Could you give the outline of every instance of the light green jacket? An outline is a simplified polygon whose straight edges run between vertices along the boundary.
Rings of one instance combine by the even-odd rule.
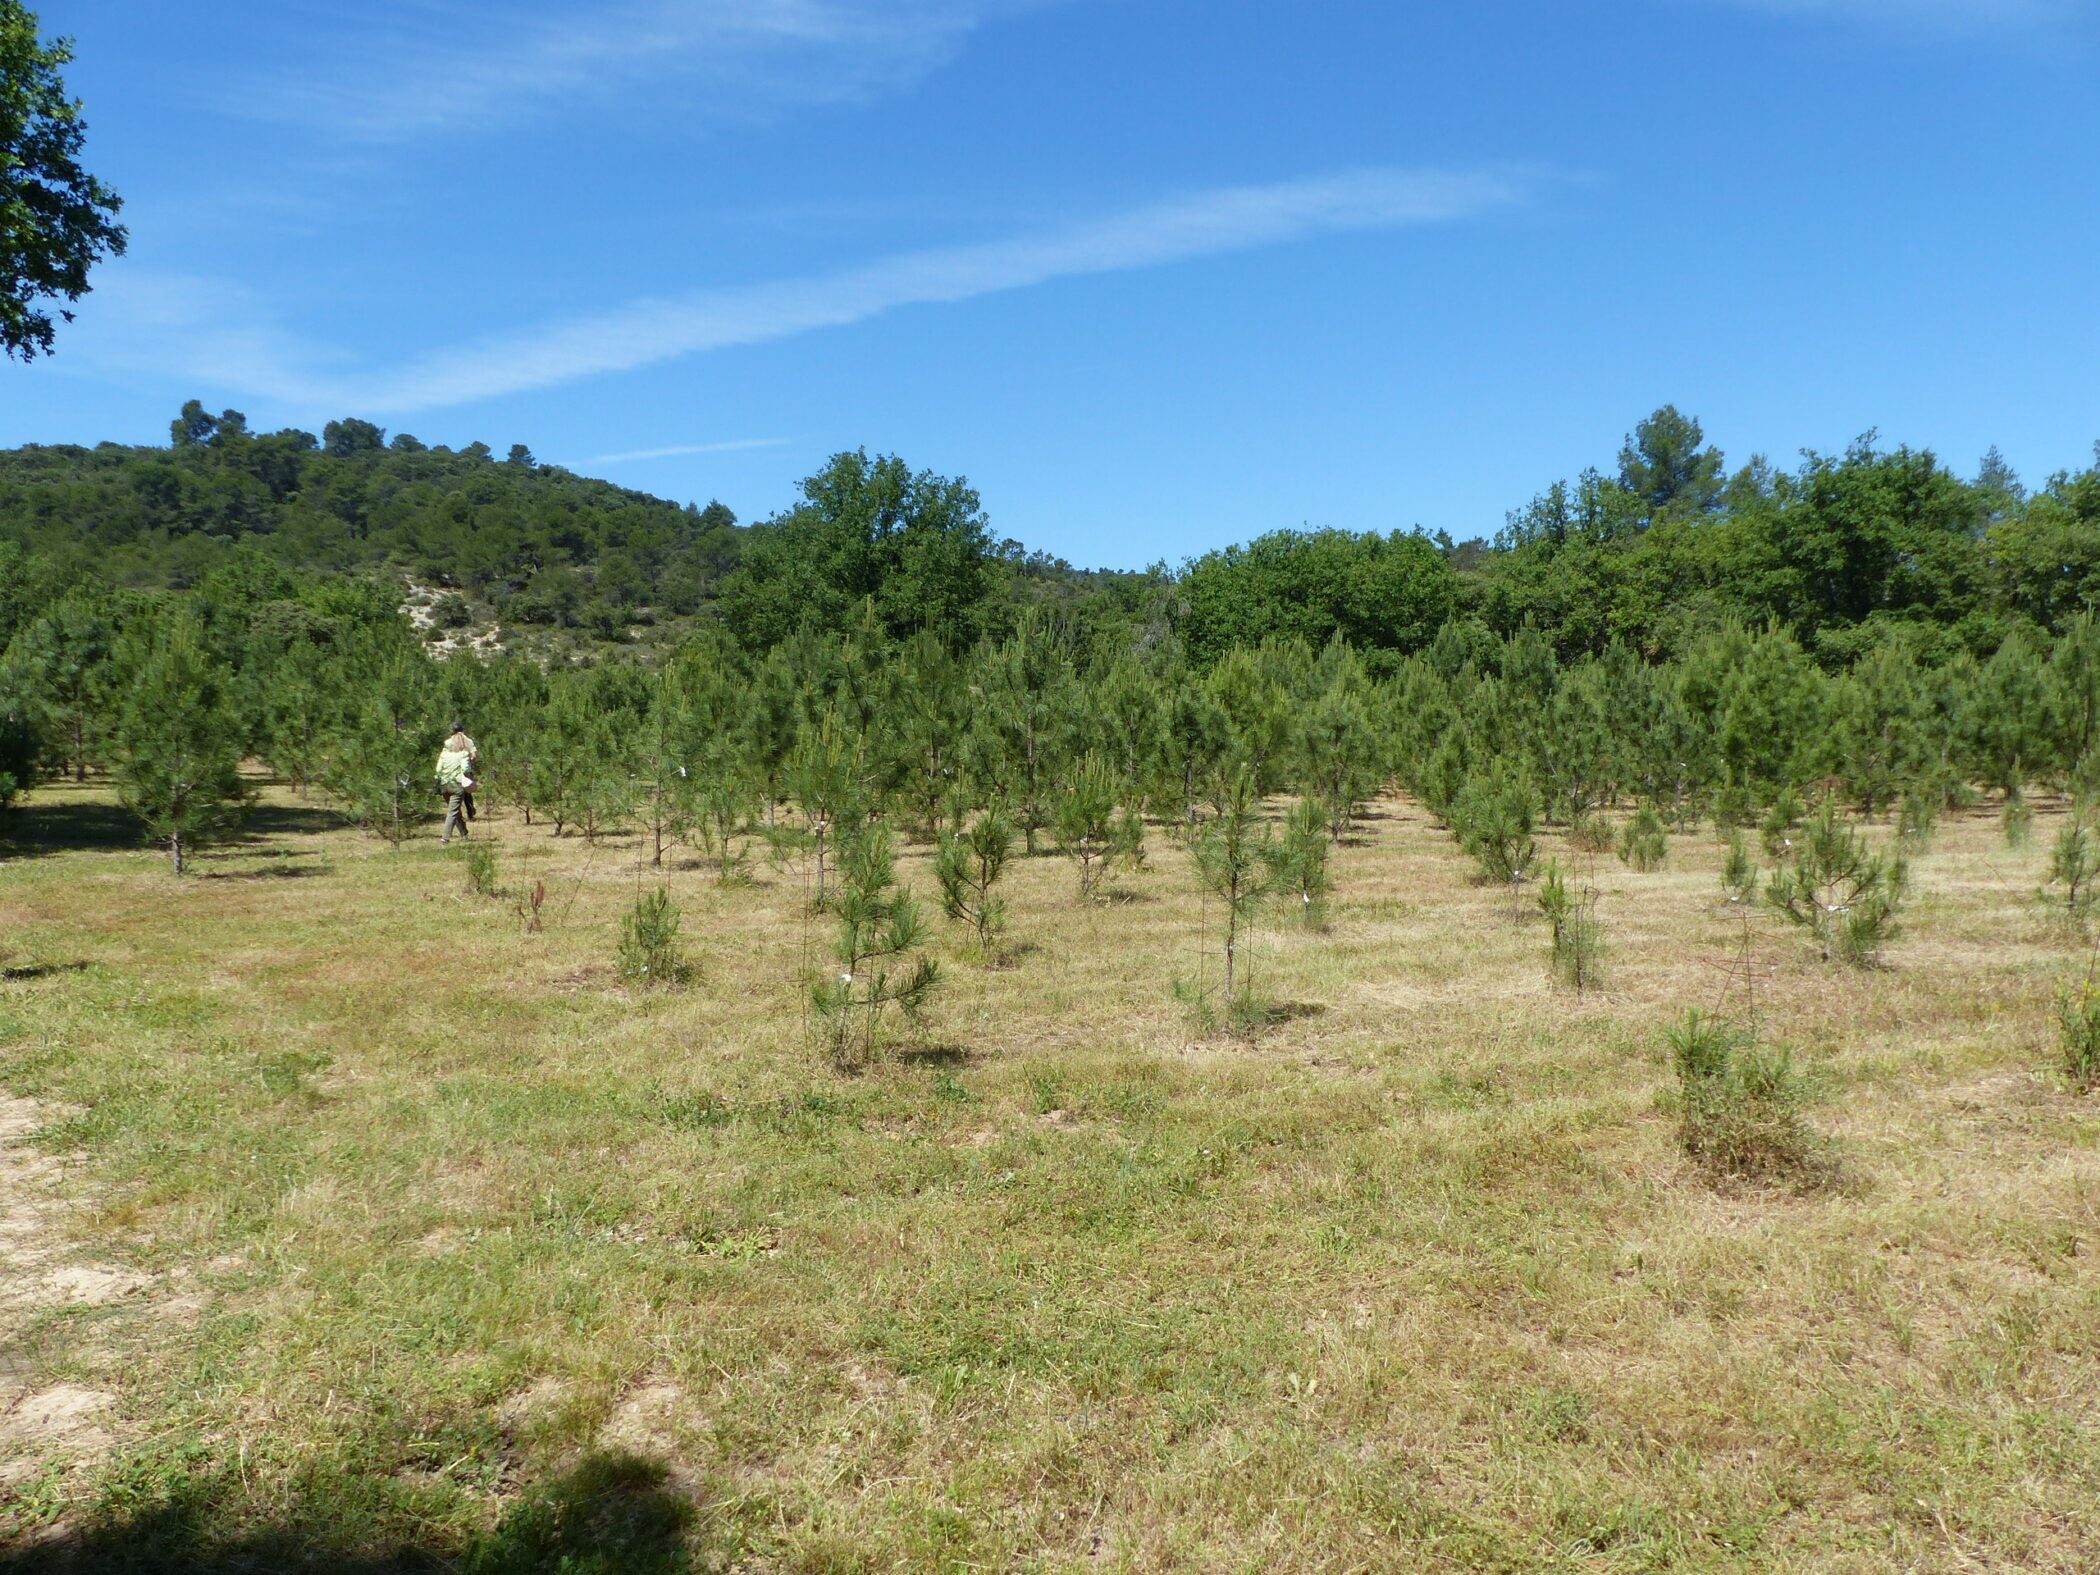
[[[439,789],[446,792],[462,792],[467,790],[472,756],[466,751],[442,750],[437,758],[436,778]]]

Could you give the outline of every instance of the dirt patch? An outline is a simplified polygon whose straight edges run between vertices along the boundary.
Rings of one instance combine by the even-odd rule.
[[[0,1454],[54,1453],[76,1458],[106,1455],[116,1439],[100,1419],[115,1403],[111,1394],[70,1384],[36,1390],[26,1364],[7,1355],[39,1314],[58,1307],[103,1305],[144,1291],[148,1278],[121,1268],[69,1260],[64,1221],[69,1205],[61,1190],[63,1170],[56,1160],[31,1148],[24,1139],[61,1113],[34,1100],[0,1098]]]
[[[624,1450],[662,1459],[674,1459],[679,1452],[681,1434],[704,1424],[682,1386],[665,1378],[648,1379],[624,1395],[599,1431],[597,1442],[601,1448]]]

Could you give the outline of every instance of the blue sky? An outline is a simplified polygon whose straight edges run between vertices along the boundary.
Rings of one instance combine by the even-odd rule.
[[[1992,442],[2031,480],[2087,462],[2100,431],[2100,0],[1201,0],[289,0],[201,9],[127,0],[42,0],[44,27],[78,40],[69,84],[88,102],[90,164],[126,196],[131,255],[107,267],[50,361],[0,369],[0,442],[163,441],[175,407],[192,395],[272,429],[354,413],[433,442],[528,443],[543,460],[762,518],[832,451],[863,446],[974,481],[999,531],[1086,565],[1136,566],[1299,524],[1483,534],[1550,480],[1611,459],[1630,424],[1665,400],[1696,414],[1733,459],[1839,448],[1869,427],[1970,468]]]

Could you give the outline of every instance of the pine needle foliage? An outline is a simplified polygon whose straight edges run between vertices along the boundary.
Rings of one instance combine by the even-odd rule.
[[[1785,1049],[1763,1050],[1749,1032],[1695,1009],[1665,1032],[1682,1099],[1680,1141],[1686,1154],[1714,1174],[1747,1179],[1804,1181],[1827,1179],[1833,1169],[1822,1144],[1800,1115],[1810,1100],[1808,1086]]]
[[[471,894],[487,898],[499,896],[497,855],[494,846],[478,839],[467,844],[463,857],[463,867],[467,888]]]
[[[2033,811],[2024,794],[2017,786],[2007,792],[2001,815],[2001,826],[2008,848],[2021,849],[2030,845],[2033,839]]]
[[[1775,909],[1810,932],[1822,960],[1861,969],[1878,965],[1882,948],[1899,934],[1898,917],[1908,885],[1907,866],[1899,853],[1887,854],[1871,849],[1862,834],[1841,816],[1835,802],[1827,802],[1801,826],[1793,862],[1779,866],[1767,886],[1767,899]]]
[[[1511,884],[1519,880],[1537,859],[1534,836],[1535,806],[1530,788],[1509,772],[1499,771],[1471,779],[1460,791],[1450,813],[1450,823],[1463,849],[1475,859],[1483,884]]]
[[[236,824],[252,798],[252,790],[239,774],[239,728],[227,699],[227,675],[205,649],[201,630],[192,618],[178,617],[159,630],[129,686],[129,697],[116,732],[116,771],[121,801],[144,821],[149,838],[167,849],[173,874],[182,875],[189,853]]]
[[[2060,829],[2051,849],[2048,884],[2041,896],[2072,919],[2082,920],[2089,915],[2100,892],[2095,882],[2100,873],[2100,840],[2092,828],[2075,818]]]
[[[1286,905],[1286,911],[1307,929],[1323,932],[1327,926],[1326,898],[1331,888],[1329,861],[1332,831],[1328,805],[1310,796],[1295,803],[1268,855],[1270,881],[1277,895]]]
[[[1551,934],[1550,962],[1557,981],[1580,994],[1602,986],[1603,934],[1595,912],[1599,893],[1590,882],[1572,891],[1557,864],[1549,864],[1540,884],[1538,903],[1549,923]]]
[[[889,830],[878,822],[856,829],[838,848],[838,881],[831,904],[839,922],[833,950],[837,973],[812,984],[811,1004],[824,1029],[830,1057],[837,1070],[848,1072],[867,1067],[879,1050],[884,1019],[893,1006],[909,1021],[918,1021],[941,976],[936,960],[920,954],[927,937],[915,898],[894,886],[894,855]]]
[[[1618,840],[1618,854],[1621,860],[1636,871],[1651,872],[1661,867],[1667,856],[1667,830],[1663,820],[1652,804],[1643,802],[1626,824]]]
[[[993,891],[1015,851],[1017,832],[1002,808],[994,805],[966,826],[940,831],[933,870],[940,888],[942,909],[950,920],[968,926],[973,933],[972,952],[984,966],[993,966],[1002,956],[999,944],[1006,923],[1006,902]]]
[[[1051,819],[1060,852],[1074,863],[1079,872],[1078,895],[1082,901],[1099,901],[1103,882],[1116,866],[1142,850],[1142,822],[1117,813],[1122,783],[1105,761],[1087,759],[1073,772],[1053,801]],[[1133,826],[1139,839],[1137,848],[1130,847]]]
[[[1764,850],[1769,857],[1782,858],[1788,855],[1793,846],[1795,832],[1807,811],[1801,800],[1791,787],[1781,787],[1760,824],[1760,829]]]
[[[2100,988],[2090,972],[2078,985],[2065,987],[2058,995],[2057,1012],[2059,1035],[2059,1071],[2070,1090],[2083,1096],[2100,1086]]]
[[[1201,824],[1190,841],[1190,851],[1200,881],[1222,904],[1223,1020],[1237,1032],[1250,1029],[1260,1015],[1242,952],[1261,905],[1271,895],[1271,828],[1261,809],[1259,790],[1250,774],[1238,773],[1219,791],[1217,812]]]
[[[1732,829],[1721,878],[1729,902],[1733,904],[1747,904],[1755,902],[1760,872],[1746,836],[1740,827]]]
[[[1569,845],[1578,851],[1591,854],[1603,853],[1611,849],[1617,839],[1617,830],[1610,816],[1595,808],[1586,808],[1574,816],[1569,824],[1568,839]]]
[[[623,979],[640,987],[665,988],[685,983],[693,972],[678,950],[681,914],[666,888],[643,893],[622,918],[618,950],[618,968]]]

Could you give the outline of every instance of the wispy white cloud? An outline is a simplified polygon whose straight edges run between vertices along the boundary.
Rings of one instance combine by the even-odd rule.
[[[957,302],[1065,278],[1130,270],[1327,234],[1458,220],[1521,201],[1527,182],[1513,174],[1371,170],[1329,177],[1213,191],[1025,238],[915,252],[825,275],[634,302],[616,310],[491,338],[416,362],[370,388],[371,403],[383,409],[413,410],[517,393],[706,351],[773,340],[823,327],[850,324],[907,305]]]
[[[972,31],[991,19],[1057,0],[621,0],[608,4],[567,0],[509,7],[500,27],[491,27],[489,9],[448,0],[393,0],[357,9],[354,48],[312,52],[313,65],[243,86],[234,105],[250,114],[310,126],[352,141],[398,142],[436,131],[484,129],[575,101],[607,102],[646,84],[674,80],[689,90],[683,106],[691,112],[738,116],[789,104],[852,99],[917,77],[948,60]]]
[[[728,347],[754,344],[861,321],[910,305],[958,302],[1064,279],[1138,269],[1329,235],[1460,221],[1525,202],[1538,178],[1525,172],[1372,169],[1279,183],[1218,189],[1019,238],[911,252],[831,273],[640,300],[606,311],[496,335],[424,356],[392,371],[351,372],[345,353],[274,329],[253,300],[190,280],[161,280],[113,272],[79,325],[74,354],[105,367],[168,374],[281,401],[307,410],[397,415],[536,390]]]
[[[790,441],[785,438],[758,438],[672,446],[597,456],[583,462],[592,465],[608,465],[689,456],[760,449],[784,446]]]
[[[1846,16],[1915,29],[1938,31],[2060,23],[2100,12],[2100,0],[1713,0],[1720,3],[1777,14]]]

